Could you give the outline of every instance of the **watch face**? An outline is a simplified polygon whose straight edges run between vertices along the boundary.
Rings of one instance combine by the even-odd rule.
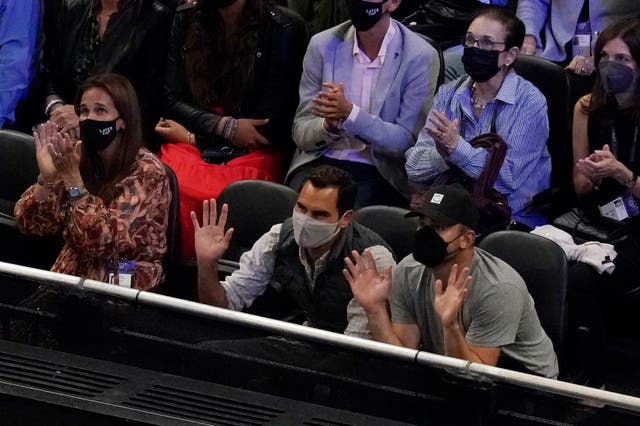
[[[77,198],[83,195],[84,194],[84,190],[82,188],[76,187],[72,187],[68,188],[68,194],[70,198]]]

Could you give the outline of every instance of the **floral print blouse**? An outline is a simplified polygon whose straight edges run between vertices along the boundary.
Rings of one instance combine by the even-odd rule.
[[[166,236],[171,195],[167,173],[162,163],[147,149],[141,148],[128,176],[116,184],[113,200],[107,207],[99,197],[89,194],[71,203],[62,181],[58,182],[47,200],[39,201],[35,199],[36,185],[34,184],[23,193],[15,208],[15,217],[19,227],[26,233],[44,236],[62,232],[65,244],[51,271],[107,282],[108,278],[107,262],[120,260],[135,261],[135,268],[132,279],[132,288],[148,290],[158,285],[163,275],[161,262],[167,250]]]

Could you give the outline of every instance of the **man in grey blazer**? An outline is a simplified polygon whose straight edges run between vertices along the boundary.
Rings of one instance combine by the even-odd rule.
[[[435,91],[440,63],[436,51],[422,38],[389,16],[399,5],[401,0],[348,0],[351,20],[315,35],[311,40],[304,58],[300,89],[300,101],[293,124],[293,138],[297,146],[287,177],[288,184],[297,191],[312,166],[327,164],[349,171],[358,185],[356,208],[373,204],[406,205],[407,187],[404,166],[404,152],[415,143],[418,134],[425,121]]]

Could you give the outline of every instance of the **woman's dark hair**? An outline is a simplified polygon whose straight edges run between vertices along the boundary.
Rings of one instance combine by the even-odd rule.
[[[521,48],[524,41],[525,33],[525,28],[524,24],[514,13],[509,7],[487,6],[477,10],[472,19],[474,20],[479,17],[485,17],[501,23],[505,28],[506,33],[505,42],[505,50],[515,47]]]
[[[312,169],[303,183],[310,182],[316,188],[323,188],[334,187],[338,189],[337,204],[337,209],[340,217],[347,211],[353,209],[357,192],[356,184],[349,173],[341,169],[327,165],[321,165]]]
[[[202,108],[208,110],[213,106],[221,107],[226,115],[238,112],[253,83],[254,77],[254,63],[260,38],[264,29],[264,20],[268,19],[263,11],[272,5],[272,0],[247,0],[238,22],[238,26],[232,34],[225,34],[222,18],[213,1],[202,1],[189,24],[185,42],[185,78],[194,102]]]
[[[596,80],[588,104],[584,103],[582,105],[583,112],[587,114],[615,102],[615,98],[607,97],[603,84],[598,71],[598,65],[602,58],[602,51],[605,45],[613,39],[620,38],[627,45],[632,56],[637,65],[640,66],[640,18],[636,17],[632,18],[625,18],[610,25],[604,29],[597,39],[594,49],[594,64],[596,67]],[[633,109],[633,114],[636,121],[640,120],[640,84],[636,81]]]
[[[80,168],[83,179],[91,192],[101,197],[105,203],[111,202],[115,183],[129,172],[130,167],[135,161],[137,154],[143,143],[139,102],[134,89],[128,79],[118,74],[107,73],[93,76],[80,85],[75,101],[75,111],[80,117],[80,107],[83,95],[88,89],[97,88],[103,90],[109,95],[118,113],[119,118],[124,122],[125,126],[121,129],[119,138],[111,143],[120,143],[120,157],[114,170],[105,170],[104,165],[97,153],[89,151],[82,144],[82,154]]]

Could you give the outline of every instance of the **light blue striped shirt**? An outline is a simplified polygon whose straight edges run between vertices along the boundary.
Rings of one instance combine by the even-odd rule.
[[[440,87],[434,99],[432,111],[444,111],[450,120],[460,119],[460,138],[454,151],[445,159],[436,150],[434,141],[425,130],[421,130],[417,143],[405,153],[407,175],[412,182],[427,183],[436,176],[449,168],[448,163],[456,165],[469,176],[476,178],[481,172],[486,160],[486,150],[473,148],[467,141],[481,134],[490,132],[492,117],[497,113],[495,123],[497,133],[503,137],[508,147],[504,163],[495,184],[496,189],[507,196],[515,220],[532,227],[546,223],[544,216],[524,211],[526,206],[534,195],[550,186],[551,170],[551,160],[546,146],[549,130],[546,99],[535,86],[511,70],[506,76],[495,98],[488,103],[477,121],[471,105],[470,77],[465,76]]]

